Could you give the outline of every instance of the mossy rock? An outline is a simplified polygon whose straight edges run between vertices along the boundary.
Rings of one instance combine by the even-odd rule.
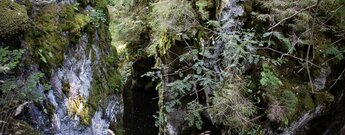
[[[4,1],[0,1],[0,38],[4,38],[18,33],[26,29],[28,25],[29,18],[27,14],[26,8],[23,6],[14,2],[7,0],[2,0]]]
[[[90,18],[87,16],[83,14],[77,13],[75,16],[73,26],[71,32],[73,33],[80,32],[86,25],[90,23]]]
[[[334,101],[334,97],[331,93],[327,92],[322,92],[318,93],[315,93],[314,97],[315,97],[314,103],[315,102],[317,104],[322,104],[326,105],[332,103]]]
[[[63,63],[64,59],[64,53],[69,45],[74,45],[78,43],[80,37],[84,30],[84,28],[90,24],[90,18],[86,15],[78,12],[74,9],[72,5],[58,4],[54,3],[43,6],[39,13],[33,18],[33,22],[35,26],[30,28],[30,31],[26,32],[24,37],[27,47],[28,48],[32,49],[34,57],[41,60],[44,69],[48,71],[53,68],[59,66]]]
[[[86,101],[83,97],[79,97],[75,99],[69,98],[68,100],[68,104],[67,108],[69,116],[73,118],[78,117],[80,118],[81,122],[81,124],[86,125],[90,125],[91,123],[91,118],[89,114],[89,110],[87,106]]]
[[[120,73],[117,70],[117,57],[116,50],[112,50],[114,51],[110,51],[108,55],[102,56],[100,60],[101,65],[107,70],[98,69],[94,69],[93,73],[93,77],[92,86],[90,92],[90,98],[88,99],[89,111],[89,116],[93,116],[96,111],[100,107],[104,109],[106,108],[106,101],[107,97],[111,95],[120,93],[122,88],[122,81]]]

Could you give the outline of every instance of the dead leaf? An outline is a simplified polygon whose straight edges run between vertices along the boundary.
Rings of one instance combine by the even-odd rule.
[[[23,110],[26,104],[31,103],[29,102],[25,102],[21,104],[16,108],[14,116],[16,116],[20,114]]]

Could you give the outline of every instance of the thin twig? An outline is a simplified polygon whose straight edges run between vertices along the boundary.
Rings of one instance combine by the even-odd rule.
[[[305,59],[298,57],[297,57],[293,55],[289,54],[276,50],[272,48],[266,47],[260,47],[256,49],[265,49],[270,50],[274,52],[278,53],[282,55],[288,56],[293,58],[304,62],[304,61],[308,63],[313,66],[318,67],[316,68],[321,68],[321,66],[315,64],[310,61],[308,61]]]
[[[300,13],[304,11],[308,10],[317,6],[318,6],[320,0],[318,0],[317,3],[311,6],[305,8],[301,10],[290,16],[285,18],[277,23],[273,26],[268,29],[268,31],[270,31],[281,24],[282,23],[294,17]]]
[[[335,86],[336,83],[340,80],[343,75],[345,71],[345,67],[344,69],[337,79],[335,81],[330,88],[330,89]]]
[[[308,47],[306,59],[306,68],[308,75],[310,86],[311,84],[312,93],[314,93],[313,81],[312,80],[310,72],[309,63],[309,59],[310,47],[311,45],[308,46]]]

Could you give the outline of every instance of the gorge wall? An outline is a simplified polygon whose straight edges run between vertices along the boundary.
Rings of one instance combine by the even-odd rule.
[[[0,134],[95,134],[100,135],[111,134],[142,135],[163,134],[176,135],[209,134],[345,134],[344,111],[344,58],[345,2],[341,0],[308,0],[302,1],[280,0],[1,0],[0,6]]]
[[[23,49],[23,58],[15,71],[4,75],[15,76],[15,82],[16,88],[12,89],[12,93],[2,93],[2,97],[1,102],[5,105],[5,101],[12,102],[9,107],[1,107],[10,118],[9,123],[2,124],[2,133],[6,134],[11,132],[20,133],[26,133],[30,130],[44,134],[108,134],[109,131],[122,133],[121,128],[123,107],[121,94],[118,93],[122,88],[121,77],[117,69],[117,53],[115,48],[111,46],[111,40],[110,33],[108,28],[109,18],[107,7],[107,2],[102,0],[87,0],[83,1],[67,0],[25,0],[13,1],[5,0],[0,2],[1,8],[1,39],[0,41],[1,47],[7,47],[11,49]],[[23,106],[19,109],[5,109],[19,105]],[[27,129],[20,127],[30,124],[31,128]],[[36,80],[30,80],[34,75]],[[3,86],[8,82],[5,79]],[[27,95],[23,97],[20,94]]]

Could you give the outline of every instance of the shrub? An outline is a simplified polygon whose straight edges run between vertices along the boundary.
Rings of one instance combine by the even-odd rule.
[[[23,53],[24,53],[24,50],[15,50],[11,51],[6,47],[7,48],[2,48],[1,46],[0,51],[0,73],[3,73],[11,70],[15,68],[20,61],[21,58]]]
[[[152,11],[150,14],[151,18],[151,22],[150,23],[153,30],[159,35],[162,33],[166,33],[170,35],[175,36],[180,33],[187,33],[192,34],[196,32],[196,31],[192,28],[197,26],[196,16],[193,10],[192,6],[190,2],[186,0],[162,0],[152,5]]]
[[[106,22],[105,13],[104,15],[103,10],[98,9],[96,10],[92,10],[90,16],[90,22],[96,26],[97,27],[99,27],[102,23]]]
[[[240,90],[241,90],[245,83],[241,80],[237,80],[235,81],[234,80],[230,81],[224,82],[225,86],[222,88],[214,92],[214,96],[212,99],[212,104],[214,104],[210,107],[209,112],[212,117],[216,123],[224,125],[228,129],[228,133],[232,133],[230,132],[236,130],[241,130],[241,129],[246,127],[250,122],[249,118],[255,114],[255,108],[253,104],[241,94]]]

